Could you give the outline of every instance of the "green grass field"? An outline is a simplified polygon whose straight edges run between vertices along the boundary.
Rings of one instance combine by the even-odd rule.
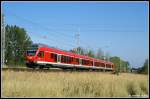
[[[132,74],[123,73],[119,75],[118,76],[110,73],[96,72],[46,72],[48,73],[42,72],[31,72],[23,71],[25,72],[6,71],[2,71],[2,79],[1,77],[2,83],[1,81],[2,89],[2,97],[134,97],[148,97],[148,76],[146,75]]]

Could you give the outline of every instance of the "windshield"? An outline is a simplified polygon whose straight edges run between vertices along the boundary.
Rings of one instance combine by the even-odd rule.
[[[30,56],[34,56],[36,53],[36,51],[34,50],[29,50],[28,52],[27,50],[27,55]]]

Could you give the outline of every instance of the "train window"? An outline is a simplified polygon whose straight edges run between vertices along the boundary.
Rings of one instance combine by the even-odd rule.
[[[108,65],[106,64],[107,69],[108,67]]]
[[[93,61],[91,61],[91,65],[93,66]]]
[[[68,57],[68,64],[70,61],[70,57]]]
[[[65,56],[62,56],[62,62],[65,62]]]
[[[72,62],[72,57],[70,57],[70,62]]]
[[[95,66],[98,66],[98,62],[95,62]]]
[[[51,54],[51,58],[54,58],[54,54],[52,52]]]
[[[65,64],[66,60],[66,57],[64,55],[63,57],[63,61]]]
[[[55,63],[57,60],[57,54],[51,53],[51,58],[54,59]]]
[[[64,56],[62,54],[61,62],[64,62]]]
[[[87,66],[89,64],[89,60],[87,60]]]
[[[97,66],[97,62],[95,62],[95,66]]]
[[[82,60],[82,64],[85,65],[87,65],[87,60]]]
[[[64,55],[62,60],[63,60],[64,63],[65,61],[65,57]]]
[[[57,61],[57,54],[54,54],[54,60]]]
[[[71,62],[73,62],[73,58],[71,56]]]
[[[66,57],[68,58],[68,64],[70,61],[70,57]]]
[[[68,63],[68,57],[66,55],[66,63]]]
[[[64,63],[68,62],[67,61],[67,57],[65,55],[64,57]]]
[[[67,57],[67,63],[71,62],[70,61],[70,57]]]
[[[66,56],[66,63],[68,63],[68,56]]]
[[[85,65],[86,64],[86,60],[84,60],[83,64]]]
[[[69,57],[69,64],[71,61],[71,57]]]
[[[73,62],[73,57],[71,57],[71,62]]]
[[[71,61],[71,57],[68,57],[68,63],[72,62]]]
[[[61,55],[58,55],[57,58],[57,62],[61,62]]]
[[[106,67],[109,68],[110,67],[109,64],[106,64]]]
[[[69,57],[65,56],[66,58],[65,62],[67,63],[68,62],[68,58]]]
[[[61,62],[64,62],[64,56],[62,54],[61,58]]]
[[[64,56],[64,63],[66,63],[66,56]]]
[[[85,60],[85,65],[87,65],[87,60]]]
[[[79,59],[79,64],[82,64],[82,59]]]
[[[79,60],[80,59],[76,58],[76,63],[79,64]]]
[[[84,65],[84,60],[82,60],[82,65]]]
[[[28,56],[34,56],[36,54],[36,50],[28,50],[27,53]]]
[[[44,56],[44,51],[40,51],[38,54],[38,58],[39,57],[43,58]]]
[[[100,66],[105,67],[105,64],[103,63],[101,63]]]

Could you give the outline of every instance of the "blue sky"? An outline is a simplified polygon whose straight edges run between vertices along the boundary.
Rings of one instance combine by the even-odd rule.
[[[6,24],[13,25],[17,25],[21,27],[25,28],[28,34],[35,43],[43,43],[63,49],[68,50],[73,48],[77,46],[76,35],[78,32],[80,35],[80,45],[86,48],[91,48],[95,50],[98,48],[102,48],[106,52],[110,53],[111,56],[118,56],[127,61],[129,61],[132,66],[137,67],[142,66],[149,53],[148,50],[149,49],[148,42],[149,38],[148,37],[148,7],[148,2],[2,2],[2,12],[4,13],[5,17]]]

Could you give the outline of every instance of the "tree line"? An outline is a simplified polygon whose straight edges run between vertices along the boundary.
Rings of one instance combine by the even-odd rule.
[[[94,58],[103,60],[113,62],[115,65],[115,71],[118,72],[129,72],[131,68],[130,67],[130,63],[129,62],[124,60],[117,56],[112,56],[112,57],[108,54],[110,53],[106,53],[106,55],[104,55],[104,51],[101,49],[100,48],[96,51],[95,51],[91,49],[87,49],[80,47],[76,48],[75,48],[71,50],[70,51],[74,53],[78,53],[79,54],[88,56]]]
[[[32,42],[31,38],[28,36],[26,30],[23,28],[21,28],[15,25],[13,26],[7,25],[5,28],[5,64],[8,65],[20,65],[20,66],[24,64],[24,59],[25,61],[23,54],[24,51],[27,50],[28,47],[31,46]]]
[[[28,35],[26,30],[23,28],[19,27],[15,25],[7,25],[5,28],[5,64],[8,65],[12,66],[13,65],[23,65],[25,62],[24,55],[23,57],[23,52],[27,50],[27,48],[31,46],[33,43],[31,39]],[[116,68],[115,67],[115,71],[120,72],[129,72],[131,70],[130,63],[128,61],[124,60],[117,56],[110,56],[110,54],[106,52],[104,56],[104,51],[101,51],[103,50],[99,48],[97,51],[94,51],[93,49],[78,47],[79,48],[74,48],[70,50],[71,52],[76,53],[83,55],[84,55],[95,58],[104,60],[109,61],[114,63]],[[143,66],[140,68],[139,69],[138,73],[148,73],[148,59],[147,59]]]
[[[142,67],[139,67],[137,72],[140,73],[144,74],[148,74],[148,65],[149,67],[148,63],[148,59],[146,59]]]

